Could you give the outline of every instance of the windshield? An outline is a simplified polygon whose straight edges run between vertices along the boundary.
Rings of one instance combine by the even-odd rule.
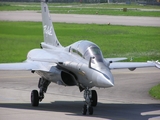
[[[91,58],[89,57],[94,57],[96,58],[92,60],[93,63],[98,62],[103,62],[103,59],[102,54],[99,48],[97,47],[91,47],[89,48],[88,48],[84,55],[84,58],[88,60]]]

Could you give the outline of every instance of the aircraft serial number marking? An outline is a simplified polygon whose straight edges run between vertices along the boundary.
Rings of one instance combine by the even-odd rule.
[[[50,26],[44,25],[43,29],[44,27],[44,33],[48,35],[52,35],[52,27]]]

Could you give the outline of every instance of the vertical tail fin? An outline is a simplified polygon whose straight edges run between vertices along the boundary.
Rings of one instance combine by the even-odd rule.
[[[62,47],[58,40],[54,30],[54,28],[52,24],[52,20],[51,20],[48,7],[47,2],[49,0],[41,0],[41,5],[42,17],[43,27],[44,41],[45,43],[50,45],[58,47]]]

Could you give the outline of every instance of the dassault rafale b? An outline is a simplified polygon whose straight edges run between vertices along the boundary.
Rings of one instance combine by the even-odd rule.
[[[24,70],[29,71],[37,73],[40,77],[38,85],[39,91],[35,90],[31,91],[31,102],[32,106],[38,106],[40,102],[44,99],[44,93],[46,93],[48,87],[51,82],[61,85],[68,86],[76,86],[79,88],[80,92],[84,91],[84,98],[85,100],[84,105],[82,108],[82,114],[86,115],[87,111],[91,116],[93,113],[93,109],[97,104],[97,93],[95,90],[91,90],[92,87],[104,88],[114,87],[114,80],[113,76],[111,72],[112,69],[122,69],[127,68],[133,70],[137,68],[146,67],[159,67],[156,62],[117,62],[128,58],[104,58],[102,52],[98,46],[94,43],[87,40],[81,40],[70,45],[66,47],[63,47],[58,40],[55,33],[49,13],[47,2],[47,0],[42,0],[41,2],[42,18],[43,26],[44,42],[40,43],[41,48],[37,49],[30,50],[28,53],[27,58],[24,62],[20,63],[4,63],[0,64],[0,70]]]

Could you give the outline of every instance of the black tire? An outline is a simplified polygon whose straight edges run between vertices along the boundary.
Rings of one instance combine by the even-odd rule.
[[[91,105],[88,109],[89,115],[93,115],[93,107]]]
[[[82,114],[85,115],[86,115],[87,111],[87,105],[84,105],[82,109]]]
[[[95,107],[96,105],[97,107],[97,100],[98,96],[97,98],[97,92],[95,90],[91,90],[92,94],[91,102],[91,106]]]
[[[39,104],[39,95],[37,90],[33,90],[31,93],[31,102],[32,106],[38,106]]]

